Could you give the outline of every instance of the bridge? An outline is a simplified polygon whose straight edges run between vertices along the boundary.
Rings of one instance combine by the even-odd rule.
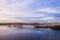
[[[47,28],[54,27],[54,24],[53,26],[50,24],[38,23],[0,23],[0,26],[7,26],[11,27],[12,24],[14,27],[18,27],[22,28],[24,24],[25,25],[31,25],[36,28],[38,27],[41,28]]]

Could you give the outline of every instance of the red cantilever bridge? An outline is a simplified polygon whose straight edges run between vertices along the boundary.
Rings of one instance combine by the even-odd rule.
[[[52,25],[48,24],[38,23],[0,23],[0,26],[7,26],[11,27],[11,25],[15,26],[16,27],[23,27],[23,25],[31,25],[35,27],[38,27],[36,26],[44,28],[46,27],[50,27]]]

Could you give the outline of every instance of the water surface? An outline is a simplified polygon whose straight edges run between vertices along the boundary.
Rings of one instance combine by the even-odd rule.
[[[7,27],[1,26],[0,29],[0,40],[60,40],[60,31],[58,30],[52,30],[48,28],[45,29],[41,28],[24,28],[12,27]]]

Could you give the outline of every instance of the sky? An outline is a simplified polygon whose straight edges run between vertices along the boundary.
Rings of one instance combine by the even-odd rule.
[[[57,23],[55,22],[59,23],[60,19],[60,0],[0,0],[0,22],[40,22],[38,23],[42,22],[45,23],[43,22],[53,23]]]

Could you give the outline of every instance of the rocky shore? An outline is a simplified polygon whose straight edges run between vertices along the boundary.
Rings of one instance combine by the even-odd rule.
[[[53,30],[60,30],[60,25],[55,25],[54,27],[52,26],[47,27],[35,26],[35,28],[49,28]]]
[[[51,27],[51,29],[56,30],[60,30],[60,25],[56,25],[53,27]]]

